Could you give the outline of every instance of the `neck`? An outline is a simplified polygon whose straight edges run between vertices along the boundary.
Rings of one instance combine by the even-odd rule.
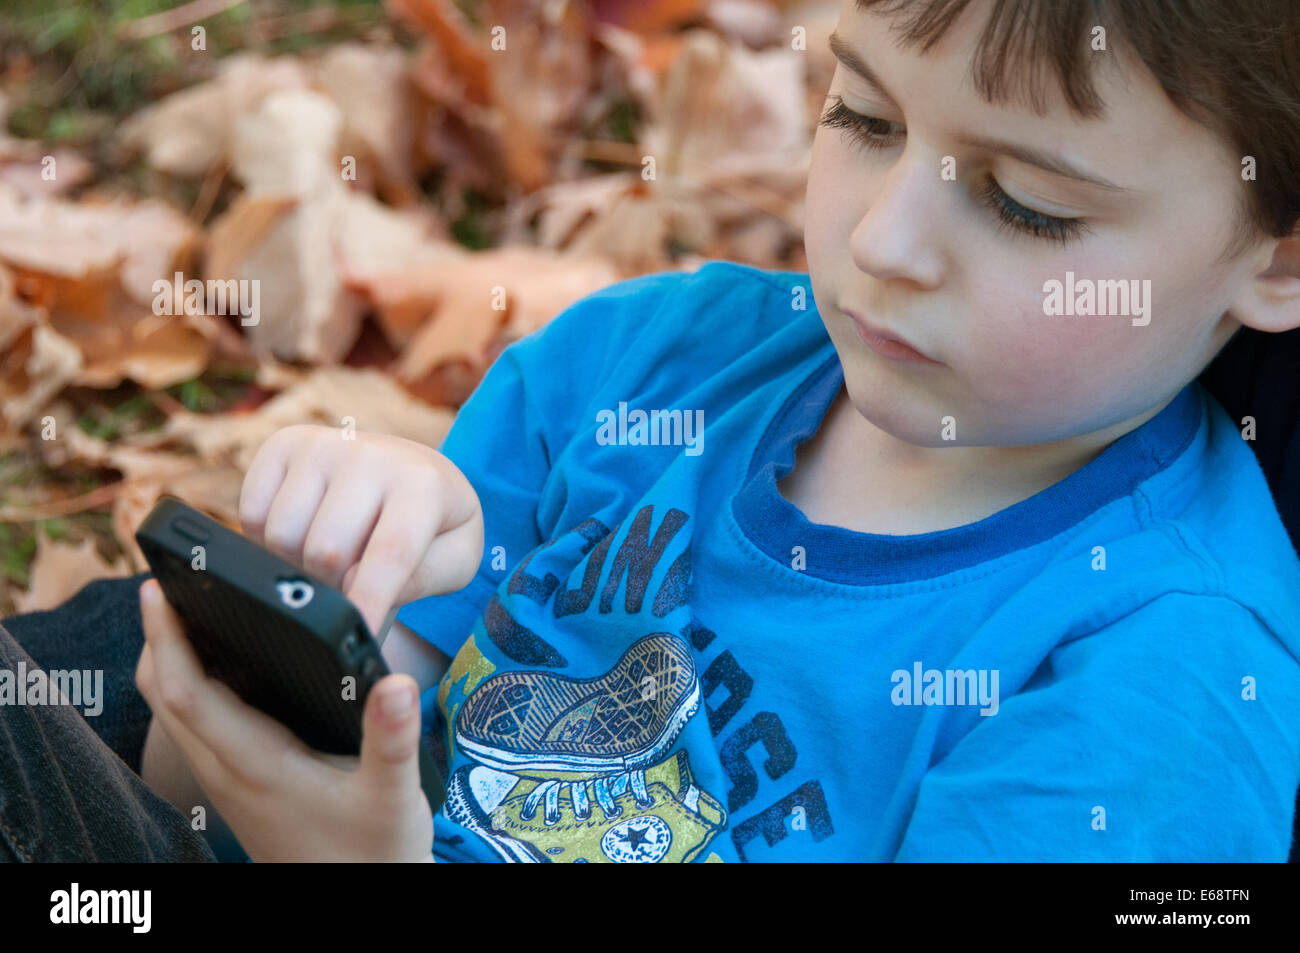
[[[870,423],[854,408],[843,386],[814,436],[797,448],[795,468],[779,484],[780,492],[814,522],[841,526],[860,532],[906,535],[938,531],[976,522],[1028,498],[1067,477],[1099,455],[1110,443],[1154,417],[1168,401],[1137,417],[1097,431],[1051,443],[1011,447],[921,447],[899,439]]]

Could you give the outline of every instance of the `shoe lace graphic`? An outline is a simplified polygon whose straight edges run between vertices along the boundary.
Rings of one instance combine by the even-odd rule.
[[[644,771],[637,769],[614,775],[607,775],[591,780],[568,781],[548,780],[540,782],[527,796],[520,812],[520,820],[530,821],[535,817],[538,805],[544,803],[543,820],[548,827],[560,821],[560,796],[567,787],[576,820],[586,820],[592,813],[592,795],[607,819],[614,819],[622,815],[623,810],[615,800],[631,790],[638,808],[644,810],[654,804],[654,799],[646,789]]]

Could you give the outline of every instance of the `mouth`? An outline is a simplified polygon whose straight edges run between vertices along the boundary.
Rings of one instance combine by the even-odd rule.
[[[841,309],[853,322],[859,338],[871,349],[882,356],[901,363],[940,364],[916,349],[899,337],[868,323],[854,312],[845,309]]]

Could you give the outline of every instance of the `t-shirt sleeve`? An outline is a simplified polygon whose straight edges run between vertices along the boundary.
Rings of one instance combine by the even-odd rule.
[[[1246,607],[1224,596],[1169,593],[1100,630],[1060,645],[1024,688],[975,726],[925,776],[895,859],[901,861],[1286,861],[1300,769],[1300,665],[1282,642]]]
[[[586,420],[586,407],[600,382],[616,372],[619,359],[646,329],[647,321],[681,277],[681,272],[661,272],[621,281],[578,300],[537,331],[503,349],[459,411],[439,450],[463,472],[478,495],[484,516],[484,554],[478,572],[467,586],[457,592],[413,601],[400,608],[396,619],[453,658],[507,571],[493,568],[494,553],[503,553],[505,565],[514,566],[522,556],[546,540],[550,529],[539,522],[538,504],[555,459]]]

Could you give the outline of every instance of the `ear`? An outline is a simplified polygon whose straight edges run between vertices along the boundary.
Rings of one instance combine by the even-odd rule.
[[[1272,256],[1264,270],[1257,272],[1243,287],[1238,299],[1228,311],[1243,325],[1265,332],[1282,332],[1300,327],[1300,228],[1291,235],[1274,243]]]

